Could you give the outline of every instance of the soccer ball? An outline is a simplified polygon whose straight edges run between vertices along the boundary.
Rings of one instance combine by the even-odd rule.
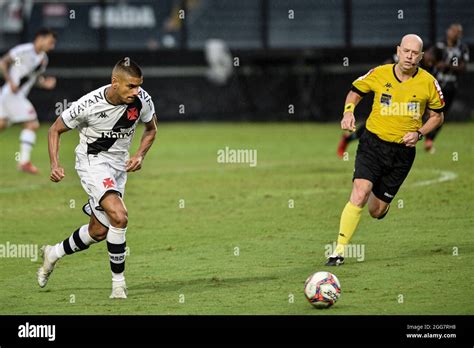
[[[317,308],[327,308],[331,306],[339,299],[341,292],[341,286],[339,281],[335,275],[331,273],[327,272],[317,272],[308,277],[305,283],[304,290],[305,295],[308,300],[311,304]]]

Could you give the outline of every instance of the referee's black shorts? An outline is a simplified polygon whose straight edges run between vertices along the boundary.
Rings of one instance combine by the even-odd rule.
[[[408,147],[404,144],[400,144],[383,141],[374,134],[366,129],[360,139],[356,154],[354,175],[352,179],[365,179],[371,181],[373,185],[372,191],[376,197],[387,203],[391,202],[408,174],[414,161],[416,152],[415,147]]]

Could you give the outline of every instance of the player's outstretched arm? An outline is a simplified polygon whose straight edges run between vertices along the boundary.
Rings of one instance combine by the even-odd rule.
[[[65,177],[64,170],[60,165],[59,162],[59,146],[60,134],[65,132],[69,130],[65,125],[61,117],[58,117],[50,128],[48,132],[48,148],[50,160],[51,169],[50,180],[54,182],[59,182]]]
[[[344,109],[343,118],[341,122],[341,128],[344,130],[355,131],[355,123],[354,110],[362,98],[360,95],[350,90],[345,101],[345,105]]]
[[[146,154],[152,145],[154,141],[157,132],[156,119],[154,115],[150,122],[144,123],[145,126],[145,130],[141,139],[141,142],[136,154],[131,157],[127,162],[126,167],[126,172],[133,172],[141,169],[142,162]]]

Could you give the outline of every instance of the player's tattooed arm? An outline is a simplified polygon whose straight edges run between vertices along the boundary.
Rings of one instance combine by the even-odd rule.
[[[61,117],[58,117],[50,128],[48,132],[48,148],[50,160],[51,170],[50,176],[50,180],[54,182],[58,182],[62,180],[65,176],[64,169],[59,162],[59,143],[61,133],[68,131],[69,129],[64,123]]]
[[[152,145],[154,141],[156,135],[157,129],[156,122],[157,124],[156,118],[154,114],[150,122],[144,123],[145,129],[141,141],[139,148],[136,153],[136,154],[130,157],[126,164],[126,172],[133,172],[141,169],[142,162],[146,154]]]
[[[341,122],[341,128],[344,130],[355,131],[355,124],[354,109],[358,104],[361,101],[362,97],[357,93],[351,90],[348,94],[346,98],[345,102],[345,106],[352,105],[346,112],[346,107],[343,114],[343,118]]]
[[[5,54],[0,60],[0,72],[1,72],[3,76],[5,81],[9,84],[11,89],[13,93],[17,92],[19,88],[19,86],[15,85],[9,74],[9,70],[10,66],[14,63],[13,59],[11,58],[9,54]]]

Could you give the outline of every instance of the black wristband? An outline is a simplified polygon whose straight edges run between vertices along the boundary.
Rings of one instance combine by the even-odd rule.
[[[416,131],[418,134],[418,140],[422,140],[424,135],[418,130]]]

